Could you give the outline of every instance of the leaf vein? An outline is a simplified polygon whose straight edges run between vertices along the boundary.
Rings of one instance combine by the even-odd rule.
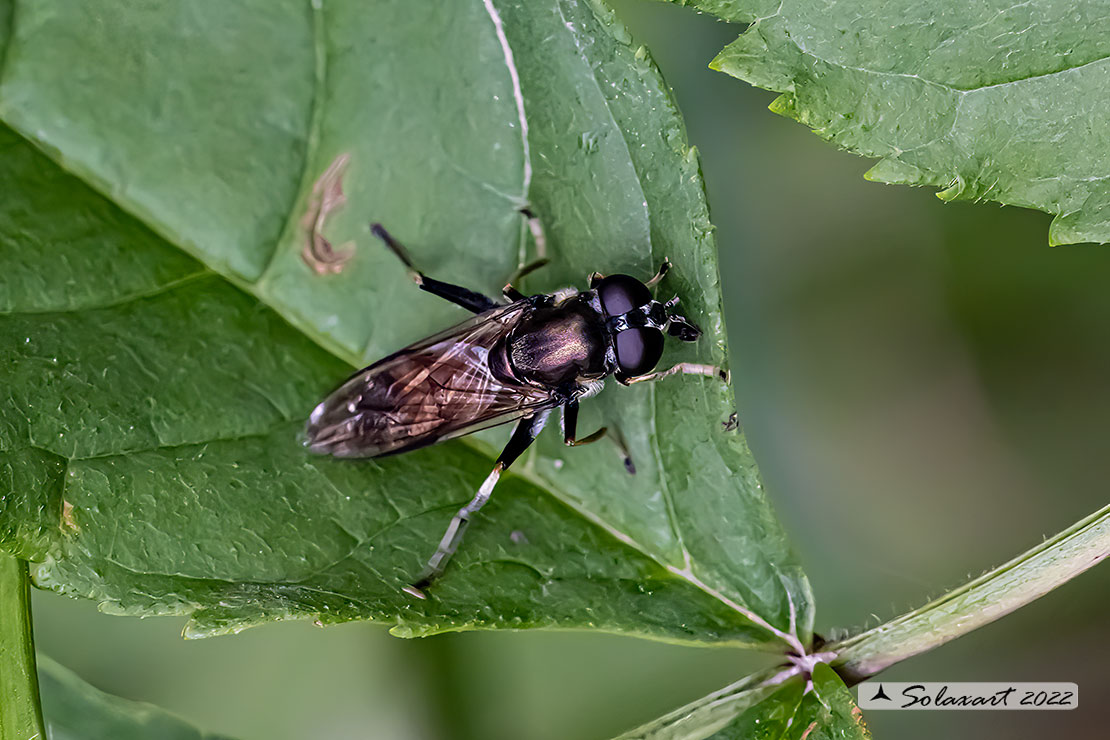
[[[57,308],[8,310],[0,310],[0,316],[47,316],[53,314],[66,314],[123,307],[136,302],[168,293],[182,286],[209,276],[217,277],[216,273],[206,266],[202,265],[197,271],[153,287],[147,290],[130,293],[106,302],[83,305],[73,305]]]
[[[1012,80],[969,88],[961,88],[924,77],[915,73],[878,70],[852,65],[826,58],[806,48],[788,32],[785,32],[791,43],[803,54],[823,63],[849,71],[855,71],[871,75],[912,79],[963,96],[977,92],[999,88],[1072,72],[1110,60],[1110,54],[1081,64],[1066,66],[1059,69]]]

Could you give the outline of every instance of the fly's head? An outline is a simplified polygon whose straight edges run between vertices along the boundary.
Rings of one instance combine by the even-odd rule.
[[[662,356],[666,334],[685,342],[695,342],[702,333],[697,325],[673,311],[678,302],[676,297],[664,303],[654,299],[648,287],[642,281],[627,275],[617,274],[601,278],[594,287],[605,315],[606,325],[612,339],[617,365],[614,378],[624,384],[635,378],[652,373]]]

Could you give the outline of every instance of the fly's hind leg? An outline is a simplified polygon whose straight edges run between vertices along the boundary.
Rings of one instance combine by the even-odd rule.
[[[563,407],[563,413],[562,417],[564,437],[564,441],[567,446],[578,446],[593,443],[606,436],[610,437],[616,445],[625,469],[631,474],[635,474],[636,470],[625,440],[619,429],[615,427],[611,430],[607,427],[602,427],[593,433],[581,438],[576,437],[579,403],[577,399],[565,403]]]
[[[492,309],[500,305],[487,296],[456,285],[436,280],[427,276],[416,269],[406,249],[380,224],[376,223],[371,226],[372,233],[383,241],[404,264],[408,270],[410,276],[420,289],[450,301],[475,313],[481,313]]]
[[[452,557],[458,548],[471,517],[487,503],[500,476],[531,444],[542,429],[550,412],[545,410],[519,422],[509,442],[497,460],[494,467],[472,500],[460,509],[451,520],[435,552],[428,561],[424,569],[412,584],[402,589],[406,592],[420,599],[427,598],[422,591],[442,575]]]

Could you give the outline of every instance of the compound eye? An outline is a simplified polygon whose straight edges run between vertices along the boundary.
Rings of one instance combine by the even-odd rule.
[[[640,281],[628,275],[616,274],[603,278],[596,287],[602,306],[608,316],[619,316],[647,304],[651,299],[651,294],[647,287]]]
[[[633,377],[646,374],[655,368],[662,356],[664,345],[664,336],[659,330],[651,328],[629,328],[615,334],[615,348],[617,363],[622,375]]]

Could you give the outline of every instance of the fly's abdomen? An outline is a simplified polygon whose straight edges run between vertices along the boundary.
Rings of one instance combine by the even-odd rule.
[[[305,445],[313,452],[344,457],[373,457],[411,450],[517,419],[556,404],[550,390],[525,382],[512,374],[503,340],[530,306],[520,302],[477,316],[441,334],[416,343],[360,371],[331,394],[311,414],[305,429]]]
[[[391,390],[395,382],[388,372],[373,373],[371,369],[353,378],[334,392],[314,409],[305,427],[305,444],[312,452],[343,457],[371,457],[387,453],[411,433],[408,424],[403,427],[397,424],[396,399]]]
[[[326,399],[311,414],[305,430],[305,444],[314,452],[342,457],[373,457],[417,448],[456,436],[477,424],[491,421],[510,410],[503,403],[505,396],[497,394],[491,384],[495,382],[488,367],[486,350],[480,347],[457,345],[439,354],[423,353],[399,354],[367,369],[349,380]]]

